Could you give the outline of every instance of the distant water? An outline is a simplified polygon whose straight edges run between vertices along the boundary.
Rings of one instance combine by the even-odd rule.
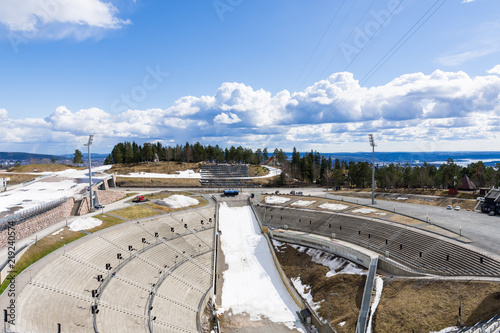
[[[440,165],[446,163],[449,158],[453,159],[455,163],[465,166],[482,160],[484,164],[488,166],[495,166],[496,163],[500,163],[500,152],[379,152],[375,151],[375,160],[376,164],[385,164],[396,163],[404,164],[408,163],[411,165],[421,165],[425,162],[429,164],[433,164]],[[372,157],[372,152],[359,152],[351,153],[342,152],[338,153],[320,153],[327,158],[331,156],[332,160],[337,159],[347,161],[371,161]],[[292,153],[286,153],[289,158],[291,158]],[[308,152],[300,152],[302,156]]]

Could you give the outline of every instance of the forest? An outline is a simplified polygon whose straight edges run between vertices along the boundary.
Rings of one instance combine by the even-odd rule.
[[[301,182],[331,187],[338,186],[346,186],[358,188],[371,187],[371,162],[361,161],[357,162],[328,158],[315,151],[301,154],[294,148],[290,159],[282,149],[275,148],[271,154],[267,148],[260,148],[254,151],[240,146],[236,147],[223,148],[218,146],[204,145],[200,143],[170,146],[165,146],[160,143],[145,143],[141,146],[133,142],[123,142],[116,145],[105,160],[104,164],[136,163],[153,161],[156,153],[159,161],[230,163],[240,163],[258,165],[271,161],[281,167],[292,179]],[[386,164],[375,163],[375,176],[376,186],[382,188],[450,188],[460,184],[463,175],[467,175],[477,187],[487,187],[498,186],[500,179],[500,164],[494,166],[487,166],[481,161],[464,166],[456,164],[453,159],[449,158],[446,163],[439,165],[424,163],[420,165],[415,165],[394,163]],[[280,181],[283,185],[287,180],[282,177]]]

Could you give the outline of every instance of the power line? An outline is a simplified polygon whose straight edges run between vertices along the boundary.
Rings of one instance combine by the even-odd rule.
[[[355,25],[355,26],[350,33],[346,38],[340,45],[341,45],[345,44],[348,39],[349,39],[361,22],[364,19],[368,12],[372,7],[375,2],[375,0],[372,0],[371,4],[369,5],[361,17]],[[323,71],[320,76],[320,78],[324,76],[328,68],[339,53],[340,53],[341,49],[340,46],[337,51],[333,57],[332,57],[327,65]]]
[[[399,46],[396,50],[391,56],[409,40],[431,17],[436,13],[438,9],[442,7],[447,0],[444,0],[437,8],[436,6],[441,0],[436,0],[434,4],[420,17],[417,21],[389,51],[384,56],[377,64],[385,58],[399,43],[403,39],[411,32],[413,28],[419,24],[423,19],[423,22],[419,25],[417,29],[413,31],[407,39],[401,44]],[[328,118],[333,112],[337,110],[341,107],[347,102],[345,98],[341,103],[337,103],[337,105],[334,105],[332,110],[327,113],[324,119]],[[375,74],[382,65],[390,59],[390,56],[382,63],[380,67],[369,76],[368,79]],[[368,71],[367,75],[374,70],[377,65],[375,65]],[[434,11],[426,18],[427,14],[435,7],[436,7]],[[353,92],[351,92],[347,97],[352,96]],[[353,62],[351,61],[346,68]],[[404,0],[399,3],[401,4]],[[381,27],[384,25],[382,23]]]
[[[408,31],[377,63],[360,81],[360,85],[364,84],[394,55],[426,22],[445,4],[447,0],[445,0],[436,8],[434,10],[405,40],[398,46],[397,46],[410,32],[424,17],[426,15],[431,11],[433,7],[435,7],[440,0],[437,0],[433,5]],[[388,57],[384,61],[384,59],[391,51],[395,51]]]
[[[323,40],[336,18],[341,9],[344,5],[346,0],[343,0],[342,4],[340,5],[332,19],[328,25],[322,36],[318,42],[316,46],[306,62],[298,76],[294,82],[291,88],[292,92],[294,88],[299,79],[302,75],[305,69],[311,60],[314,54]]]
[[[348,18],[360,0],[356,0],[353,5],[347,12],[344,16],[334,33],[327,46],[319,57],[317,62],[314,63],[313,67],[305,79],[306,82],[314,71],[316,67],[319,62],[319,59],[323,58],[326,52],[330,47],[332,43],[335,39],[334,38],[346,22]]]

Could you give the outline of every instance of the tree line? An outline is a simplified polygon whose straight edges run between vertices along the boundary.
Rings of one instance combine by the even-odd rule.
[[[498,186],[500,179],[500,162],[493,166],[487,166],[481,161],[464,166],[457,165],[453,159],[449,158],[446,163],[439,165],[425,163],[421,165],[399,164],[401,163],[375,164],[375,177],[376,186],[380,188],[454,188],[462,186],[462,176],[467,175],[474,184],[479,187],[487,187]],[[364,161],[357,162],[351,161],[342,161],[338,159],[326,158],[316,151],[312,151],[302,156],[294,147],[291,160],[284,167],[286,172],[296,179],[309,183],[315,183],[325,186],[347,186],[359,188],[371,187],[372,171],[372,163]]]
[[[311,151],[302,155],[294,146],[290,160],[282,149],[275,148],[271,155],[267,148],[254,150],[242,146],[223,148],[218,145],[203,145],[198,142],[191,144],[186,141],[186,145],[165,146],[159,142],[140,145],[133,142],[123,142],[115,145],[112,151],[105,160],[105,164],[152,162],[156,154],[159,161],[227,163],[241,163],[257,165],[264,163],[272,157],[279,163],[285,173],[294,179],[309,184],[316,184],[324,186],[346,186],[360,188],[371,187],[372,168],[370,162],[362,161],[358,162],[327,158],[316,151]],[[380,188],[447,188],[460,186],[462,178],[466,174],[478,187],[488,187],[497,186],[500,179],[500,164],[494,166],[487,166],[481,161],[464,166],[457,165],[453,159],[449,158],[446,163],[439,165],[424,163],[420,165],[415,165],[395,163],[383,164],[375,162],[375,178],[376,186]],[[287,180],[281,176],[280,183],[284,184]]]
[[[155,154],[159,161],[171,161],[191,163],[195,163],[204,161],[216,163],[241,163],[258,165],[264,163],[272,156],[280,163],[286,160],[286,155],[283,150],[276,148],[271,155],[267,148],[254,150],[242,147],[242,146],[226,148],[222,148],[218,145],[202,145],[198,142],[191,144],[187,142],[185,145],[165,146],[160,142],[154,143],[146,143],[139,145],[134,142],[125,142],[116,144],[105,160],[103,164],[112,164],[131,163],[150,162],[154,160]]]

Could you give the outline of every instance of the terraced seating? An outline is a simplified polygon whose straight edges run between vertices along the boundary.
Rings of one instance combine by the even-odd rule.
[[[58,288],[37,283],[31,283],[26,286],[21,294],[18,298],[18,309],[23,311],[18,311],[16,323],[16,331],[21,332],[57,332],[57,323],[61,323],[63,332],[89,332],[93,330],[92,318],[89,314],[92,300],[90,297],[81,296]]]
[[[197,332],[196,317],[199,303],[212,282],[213,226],[195,227],[201,219],[207,220],[214,215],[214,208],[207,208],[181,214],[193,228],[188,228],[186,234],[170,239],[155,236],[154,232],[170,233],[170,225],[181,226],[176,214],[140,223],[130,223],[104,233],[100,236],[92,238],[50,263],[40,271],[18,297],[18,318],[16,328],[24,332],[57,332],[57,322],[62,323],[63,331],[74,332],[86,332],[93,331],[93,318],[90,308],[94,301],[91,292],[100,288],[99,312],[96,316],[98,330],[104,332],[133,332],[148,331],[150,293],[161,278],[165,279],[154,295],[154,304],[151,318],[156,317],[152,322],[155,332]],[[97,274],[107,278],[105,285],[97,280]],[[133,251],[129,254],[128,245],[132,245],[137,251]],[[117,253],[122,253],[123,260],[117,259]],[[106,270],[106,263],[111,264],[112,270]],[[147,243],[141,242],[144,237]]]
[[[286,225],[290,229],[332,237],[332,232],[338,238],[370,249],[382,254],[389,252],[390,257],[414,268],[432,273],[450,275],[500,276],[500,262],[493,259],[464,244],[421,230],[380,220],[337,213],[271,206],[259,205],[256,208],[264,224],[271,227],[282,228]]]

